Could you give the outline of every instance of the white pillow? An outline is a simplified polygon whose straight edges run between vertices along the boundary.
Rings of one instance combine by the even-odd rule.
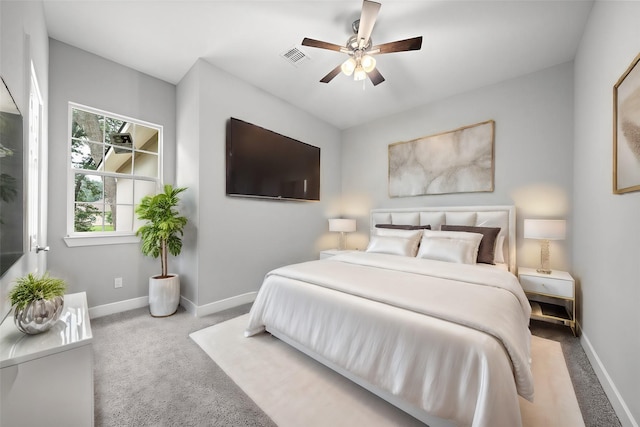
[[[499,235],[497,238],[496,242],[495,253],[494,261],[496,264],[501,263],[505,263],[503,250],[505,237],[504,235]]]
[[[386,236],[381,236],[373,235],[370,240],[366,252],[379,253],[415,257],[417,250],[419,239],[413,239],[400,237]]]
[[[422,237],[422,229],[418,230],[403,230],[395,228],[375,228],[371,234],[371,238],[366,252],[375,252],[396,255],[415,257],[418,250],[418,246]],[[377,237],[384,237],[386,238],[401,239],[396,241],[389,239],[374,239]]]
[[[478,249],[483,235],[478,233],[447,231],[440,231],[424,230],[417,257],[457,263],[472,264],[476,264]]]

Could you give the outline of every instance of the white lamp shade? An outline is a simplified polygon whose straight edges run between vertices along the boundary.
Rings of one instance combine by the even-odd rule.
[[[524,237],[529,239],[550,240],[564,240],[566,235],[566,220],[544,220],[524,219]]]
[[[336,232],[352,232],[356,231],[356,219],[329,219],[329,231]]]

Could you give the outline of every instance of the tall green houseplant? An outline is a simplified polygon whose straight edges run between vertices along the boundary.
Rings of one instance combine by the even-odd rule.
[[[179,194],[184,192],[187,188],[175,188],[171,185],[164,185],[164,192],[153,196],[145,196],[135,210],[138,218],[147,222],[137,230],[136,235],[140,236],[142,241],[141,249],[144,255],[161,259],[161,278],[169,277],[168,270],[168,252],[175,256],[180,254],[182,247],[182,240],[183,230],[187,222],[187,218],[180,215],[176,208],[179,202]]]

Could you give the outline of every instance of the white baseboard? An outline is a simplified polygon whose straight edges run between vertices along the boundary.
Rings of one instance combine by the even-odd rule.
[[[622,425],[625,427],[639,427],[625,402],[594,349],[584,331],[581,331],[580,341],[593,368]]]
[[[250,292],[243,294],[217,301],[201,306],[197,306],[192,302],[185,298],[181,298],[182,304],[185,309],[196,316],[200,317],[219,312],[245,304],[254,302],[258,292]]]
[[[180,304],[186,311],[194,316],[197,316],[197,311],[198,307],[192,301],[181,295],[180,300]]]
[[[183,296],[180,297],[180,303],[186,311],[195,316],[200,317],[229,309],[248,303],[252,303],[255,299],[257,292],[250,292],[211,303],[201,306],[197,306],[191,301]],[[136,298],[98,306],[89,308],[89,315],[91,319],[105,316],[130,310],[148,306],[148,296]]]
[[[148,296],[145,296],[117,302],[93,307],[89,307],[89,315],[91,319],[101,317],[134,309],[148,306],[149,302]]]

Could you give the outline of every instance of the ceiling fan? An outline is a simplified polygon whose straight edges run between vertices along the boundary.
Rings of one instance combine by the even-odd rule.
[[[423,36],[372,46],[371,35],[381,4],[370,0],[363,0],[363,4],[360,19],[353,22],[352,27],[354,34],[349,38],[344,46],[334,44],[309,38],[303,38],[302,45],[341,52],[350,56],[347,60],[335,68],[319,81],[327,84],[341,72],[349,76],[353,75],[355,81],[364,80],[368,76],[374,86],[386,81],[377,69],[374,55],[397,52],[416,50],[420,50]]]

